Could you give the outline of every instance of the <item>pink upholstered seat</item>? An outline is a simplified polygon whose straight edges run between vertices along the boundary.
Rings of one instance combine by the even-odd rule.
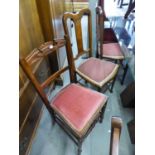
[[[102,60],[95,58],[92,57],[90,58],[78,67],[77,72],[79,74],[85,78],[89,81],[98,86],[101,87],[109,81],[113,79],[117,72],[119,67],[120,66],[109,61]]]
[[[103,48],[101,56],[103,57],[115,59],[124,59],[124,54],[123,56],[121,48],[119,44],[120,43],[106,43],[108,44],[103,44]]]
[[[105,104],[107,100],[107,96],[104,95],[98,92],[88,89],[76,84],[70,84],[59,92],[53,99],[51,103],[52,108],[61,116],[64,120],[75,132],[79,137],[83,136],[86,132],[90,126],[91,124],[99,114],[99,111],[101,111],[101,109]]]

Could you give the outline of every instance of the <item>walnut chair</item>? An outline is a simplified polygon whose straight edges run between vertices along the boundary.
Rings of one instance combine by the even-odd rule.
[[[70,75],[71,83],[62,89],[53,97],[51,101],[48,100],[47,95],[44,90],[49,87],[47,86],[54,82],[58,76],[64,72],[69,69],[71,75],[72,75],[72,70],[71,61],[67,61],[69,65],[59,70],[47,78],[44,82],[40,83],[36,78],[32,70],[31,66],[37,62],[44,58],[49,54],[53,52],[57,52],[59,48],[65,46],[66,42],[64,39],[58,39],[53,41],[47,42],[43,44],[38,48],[34,49],[26,58],[20,58],[20,64],[25,73],[29,79],[40,96],[45,106],[49,112],[52,118],[53,122],[56,122],[69,136],[78,146],[78,155],[80,155],[82,150],[82,143],[84,139],[90,132],[95,125],[98,120],[102,122],[104,111],[107,103],[108,97],[96,91],[80,86],[79,84],[73,83],[74,79]],[[70,58],[70,53],[67,53],[67,58]]]
[[[99,6],[97,6],[96,9],[96,21],[97,37],[97,57],[108,60],[113,61],[116,63],[121,65],[124,71],[123,76],[121,82],[122,85],[124,82],[125,77],[128,69],[128,65],[125,60],[125,57],[123,53],[119,43],[118,42],[114,42],[109,40],[105,42],[104,41],[104,32],[105,34],[104,27],[104,16],[103,9]]]
[[[110,155],[119,155],[119,144],[120,138],[122,127],[122,119],[119,117],[115,117],[113,116],[111,120],[111,134],[110,149]]]
[[[68,13],[64,13],[63,18],[63,23],[65,34],[66,41],[67,41],[66,45],[67,52],[71,54],[71,57],[73,65],[72,64],[73,68],[72,68],[74,75],[72,75],[76,78],[77,76],[75,75],[78,75],[87,82],[91,83],[92,85],[97,87],[99,91],[105,86],[111,86],[110,90],[112,93],[112,91],[116,77],[119,67],[120,66],[116,64],[109,61],[102,60],[92,57],[92,29],[91,12],[88,8],[80,10],[77,14],[66,12]],[[77,50],[78,48],[77,54],[76,56],[72,56],[74,55],[72,49],[71,42],[71,38],[69,32],[68,20],[70,20],[74,23],[75,27],[75,33],[77,44]],[[88,30],[87,28],[83,31],[87,31],[89,36],[89,37],[85,39],[88,39],[88,49],[84,49],[83,46],[82,27],[81,20],[84,15],[88,16]],[[88,59],[83,63],[76,67],[75,65],[75,61],[83,55],[87,53],[88,55]]]

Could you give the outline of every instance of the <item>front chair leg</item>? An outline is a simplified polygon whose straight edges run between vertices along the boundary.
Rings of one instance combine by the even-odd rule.
[[[81,155],[82,149],[82,142],[81,138],[78,142],[78,155]]]

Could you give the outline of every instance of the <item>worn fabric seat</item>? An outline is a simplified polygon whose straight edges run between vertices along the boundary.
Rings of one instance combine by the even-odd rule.
[[[97,86],[101,88],[102,88],[104,84],[105,84],[109,81],[113,79],[116,74],[118,70],[119,66],[118,64],[115,64],[109,61],[102,60],[95,58],[92,57],[90,58],[83,63],[76,69],[77,73],[85,78],[89,81],[93,83]]]
[[[119,43],[109,43],[101,45],[103,46],[103,50],[100,52],[102,52],[101,55],[102,57],[114,59],[119,60],[123,60],[124,59],[124,55],[123,54],[120,46]]]
[[[102,94],[83,87],[77,84],[74,84],[74,83],[67,86],[63,89],[52,99],[51,104],[52,107],[64,120],[73,130],[79,137],[82,137],[86,132],[89,128],[93,122],[98,116],[102,108],[105,104],[107,100],[107,96],[106,96]]]

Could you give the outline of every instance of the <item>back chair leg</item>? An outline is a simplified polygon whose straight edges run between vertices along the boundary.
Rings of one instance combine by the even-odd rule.
[[[81,155],[82,149],[82,142],[81,138],[78,142],[78,155]]]
[[[54,127],[56,120],[55,119],[55,115],[53,111],[52,112],[52,116],[51,114],[52,120],[52,124]]]
[[[96,53],[96,58],[99,58],[99,55],[97,50]],[[97,46],[97,48],[98,48],[98,47]]]
[[[87,80],[84,80],[85,84],[88,84]]]
[[[105,110],[105,105],[101,110],[99,120],[100,123],[102,123],[103,119],[104,112]]]
[[[99,122],[102,123],[104,116],[105,111],[107,103],[107,101],[104,106],[102,108],[100,113]]]
[[[98,87],[97,86],[97,91],[100,92],[102,91],[102,88]]]
[[[110,90],[111,94],[113,91],[113,89],[116,79],[117,76],[115,76],[112,82]]]
[[[126,64],[126,67],[125,65],[123,76],[121,81],[121,85],[123,85],[125,79],[128,69],[128,64]]]

